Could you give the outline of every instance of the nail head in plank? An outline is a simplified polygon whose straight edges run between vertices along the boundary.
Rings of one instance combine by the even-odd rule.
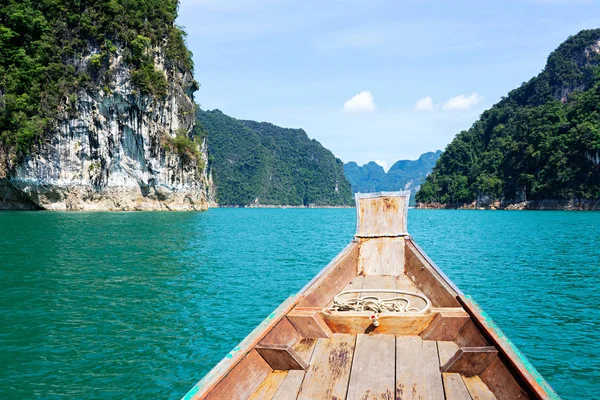
[[[206,399],[241,399],[250,397],[256,390],[261,383],[273,370],[266,361],[260,356],[256,350],[251,350],[216,386],[212,391],[208,393]]]
[[[335,397],[342,400],[346,396],[356,338],[354,335],[335,335],[330,339],[318,339],[310,365],[307,371],[298,396],[298,400],[326,399],[329,400]]]
[[[444,388],[446,400],[471,400],[471,397],[460,374],[456,373],[442,373],[443,378]]]
[[[272,399],[275,400],[294,400],[296,399],[302,383],[305,376],[305,371],[295,370],[289,372]]]
[[[355,352],[353,358],[348,390],[347,399],[351,400],[358,399],[394,399],[395,370],[395,337],[392,335],[366,335],[362,334],[357,336]]]
[[[441,376],[440,374],[438,353],[436,342],[432,341],[423,341],[419,336],[396,336],[396,399],[402,400],[413,399],[423,399],[444,400],[444,396]]]
[[[496,358],[498,353],[497,349],[491,346],[484,347],[474,347],[460,348],[457,352],[440,370],[443,372],[459,373],[466,376],[471,376],[478,375],[484,371],[492,361]]]
[[[486,385],[482,381],[479,376],[467,377],[462,376],[462,378],[473,400],[496,400],[496,397]]]
[[[254,393],[249,400],[269,400],[273,398],[273,397],[288,374],[288,371],[281,371],[277,370],[270,373],[263,381]]]

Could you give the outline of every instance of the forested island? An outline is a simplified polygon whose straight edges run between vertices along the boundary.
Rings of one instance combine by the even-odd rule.
[[[343,170],[343,163],[317,141],[308,137],[304,130],[284,128],[265,122],[259,122],[235,119],[218,110],[208,111],[198,110],[198,125],[208,139],[209,162],[216,188],[216,201],[221,206],[347,206],[353,205],[352,192]]]
[[[459,133],[446,149],[416,196],[421,207],[472,208],[479,207],[523,209],[547,208],[600,209],[600,29],[582,31],[569,38],[551,53],[542,72],[510,93],[490,109],[484,112],[469,130]]]
[[[0,8],[0,209],[105,210],[199,210],[207,208],[211,195],[211,184],[205,168],[207,160],[206,147],[202,140],[194,139],[195,109],[193,94],[199,87],[193,77],[192,56],[184,41],[185,33],[175,25],[178,7],[178,0],[114,1],[82,1],[54,0],[26,1],[6,0]]]

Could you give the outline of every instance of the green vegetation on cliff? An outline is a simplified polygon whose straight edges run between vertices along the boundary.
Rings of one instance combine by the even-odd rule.
[[[353,205],[350,186],[344,175],[342,162],[315,140],[311,140],[303,130],[282,128],[269,123],[238,120],[228,116],[218,110],[197,112],[198,122],[207,135],[210,165],[215,181],[217,201],[221,206],[258,204],[265,205]]]
[[[57,116],[73,112],[77,89],[108,89],[110,79],[108,66],[118,49],[123,49],[122,55],[130,66],[132,82],[141,93],[160,97],[165,95],[167,86],[164,74],[155,69],[153,57],[156,49],[161,48],[165,55],[167,68],[193,69],[191,55],[184,43],[185,32],[174,25],[178,4],[178,0],[4,0],[0,9],[0,145],[16,157],[27,154],[35,144],[52,132]]]
[[[600,29],[583,31],[569,38],[550,54],[545,68],[540,74],[511,92],[498,103],[482,114],[469,130],[459,133],[445,150],[433,171],[416,195],[418,202],[469,203],[476,201],[502,200],[508,203],[529,200],[558,199],[600,199]]]

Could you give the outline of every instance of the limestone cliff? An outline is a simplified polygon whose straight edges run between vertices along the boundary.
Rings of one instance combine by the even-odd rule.
[[[180,34],[169,19],[166,24],[158,25],[167,33],[157,30],[147,33],[151,40],[131,28],[126,39],[115,37],[114,44],[109,40],[88,40],[76,57],[62,57],[63,68],[79,81],[59,99],[45,130],[27,151],[19,151],[17,146],[0,140],[0,209],[99,210],[204,210],[214,196],[212,181],[207,170],[208,161],[206,139],[194,134],[195,106],[192,93],[198,88],[192,74],[191,64],[174,60],[168,45],[171,36]],[[152,81],[140,83],[143,72],[149,74]],[[104,14],[97,26],[111,22]],[[179,51],[187,54],[184,43],[179,39]],[[42,91],[40,103],[43,107],[45,95]],[[0,84],[0,101],[3,93]],[[157,91],[151,84],[158,85]]]

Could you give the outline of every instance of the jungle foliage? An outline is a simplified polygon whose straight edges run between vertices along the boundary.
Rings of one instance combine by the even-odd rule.
[[[174,24],[178,6],[178,0],[2,0],[0,6],[0,145],[17,157],[25,155],[47,135],[51,133],[60,112],[72,112],[78,89],[109,91],[110,76],[109,63],[119,48],[123,49],[123,56],[131,68],[132,83],[142,93],[158,97],[166,95],[167,83],[164,74],[155,69],[153,57],[156,49],[161,48],[166,56],[166,68],[193,69],[191,54],[184,43],[185,33]]]
[[[552,199],[600,199],[600,29],[582,31],[569,38],[550,54],[544,69],[540,74],[511,92],[498,103],[482,114],[469,130],[459,133],[446,149],[416,196],[419,202],[470,203],[476,200],[502,200],[506,202]]]
[[[303,130],[282,128],[269,123],[238,120],[228,116],[217,110],[211,111],[199,111],[197,124],[207,135],[210,167],[215,181],[217,201],[222,206],[243,206],[258,203],[262,205],[349,205],[353,204],[350,186],[344,175],[342,162],[315,140],[311,140]]]

